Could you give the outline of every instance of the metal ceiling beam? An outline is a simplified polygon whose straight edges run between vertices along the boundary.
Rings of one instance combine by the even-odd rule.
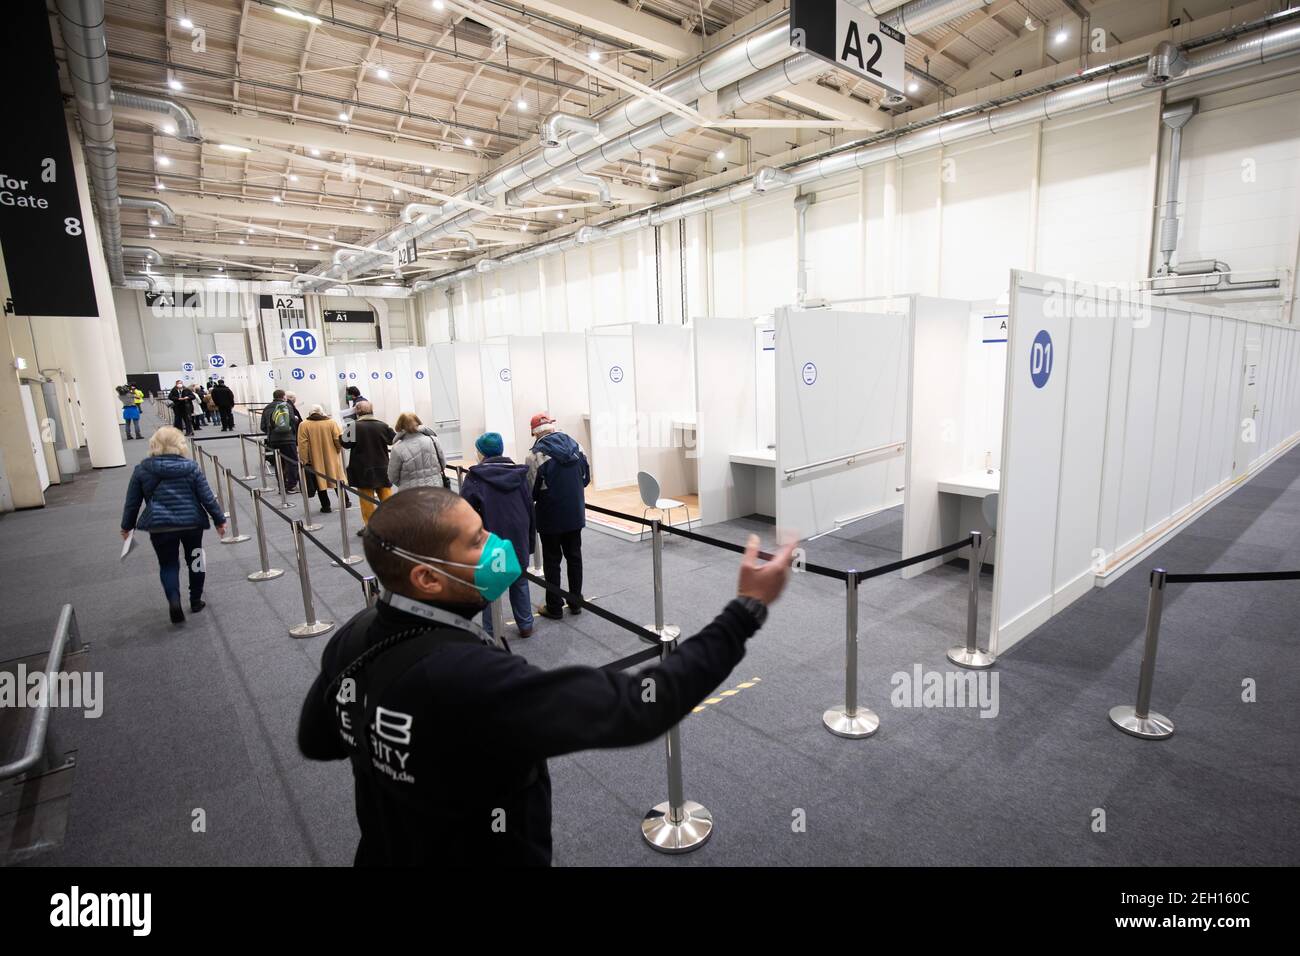
[[[809,80],[777,92],[774,97],[834,119],[871,124],[867,127],[875,132],[889,128],[891,118],[865,103]]]
[[[698,55],[702,50],[702,41],[699,36],[670,22],[634,9],[612,0],[527,0],[526,9],[535,9],[582,28],[590,28],[633,45],[672,59],[684,59]]]

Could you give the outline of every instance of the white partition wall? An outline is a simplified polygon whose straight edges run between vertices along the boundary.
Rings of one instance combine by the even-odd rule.
[[[638,466],[634,340],[629,326],[623,325],[594,328],[587,335],[591,441],[590,454],[593,487],[598,490],[635,484]]]
[[[634,324],[632,330],[635,371],[634,384],[638,446],[638,470],[647,472],[658,480],[663,495],[670,498],[697,492],[694,442],[696,420],[692,330],[683,326]]]
[[[513,424],[512,442],[506,444],[506,454],[521,463],[531,446],[530,422],[533,415],[548,409],[548,380],[542,336],[511,336],[507,339],[511,374],[510,386]]]
[[[368,351],[365,355],[367,364],[368,384],[362,387],[362,392],[372,403],[375,415],[386,422],[393,422],[401,412],[408,409],[403,408],[401,380],[403,372],[409,373],[409,364],[401,361],[403,354],[402,350],[385,349]],[[405,394],[410,395],[409,383]]]
[[[470,447],[482,432],[494,431],[501,434],[506,454],[513,455],[515,435],[512,389],[512,370],[510,347],[506,341],[483,343],[480,347],[480,370],[483,405],[483,428],[477,433],[465,435],[465,449],[468,456]]]
[[[450,343],[436,343],[424,350],[427,371],[424,379],[420,379],[418,363],[414,364],[417,384],[423,380],[427,388],[417,388],[416,409],[421,420],[435,429],[446,456],[450,459],[462,456],[462,442],[461,410],[457,379],[456,346]],[[428,403],[428,414],[421,410],[423,401]]]
[[[424,421],[432,425],[435,420],[430,383],[431,368],[430,347],[421,346],[408,348],[406,361],[410,376],[410,387],[409,408],[402,409],[412,411]]]
[[[453,347],[452,357],[455,370],[455,383],[460,426],[459,442],[461,455],[471,457],[474,440],[486,430],[480,349],[480,345],[473,343],[456,343]]]
[[[334,416],[339,410],[336,366],[334,358],[327,356],[310,358],[294,356],[289,358],[273,359],[271,363],[275,374],[276,387],[296,394],[298,408],[306,415],[313,404],[321,405],[326,415]]]
[[[903,454],[907,423],[909,322],[907,313],[870,313],[779,309],[776,316],[776,412],[777,416],[776,517],[778,525],[806,536],[829,531],[859,518],[902,502]]]
[[[589,423],[590,417],[590,396],[587,375],[587,346],[585,333],[545,333],[542,337],[547,391],[546,400],[546,411],[555,419],[558,426],[588,450],[591,446]],[[531,442],[531,434],[525,430],[518,436],[521,441]]]
[[[1297,391],[1298,330],[1239,317],[1171,298],[1132,299],[1115,291],[1029,273],[1014,272],[1008,334],[1006,402],[993,610],[993,647],[1003,651],[1092,587],[1115,578],[1300,438],[1300,395]],[[1274,404],[1265,418],[1262,395]]]
[[[759,364],[756,355],[756,327],[753,320],[714,317],[694,319],[697,413],[696,461],[700,517],[705,525],[758,512],[758,482],[772,483],[772,469],[733,465],[731,455],[759,447],[757,389],[774,392],[774,382],[757,383]]]
[[[335,354],[340,400],[340,408],[345,407],[346,403],[343,397],[346,388],[356,386],[364,397],[370,398],[371,382],[366,352]]]

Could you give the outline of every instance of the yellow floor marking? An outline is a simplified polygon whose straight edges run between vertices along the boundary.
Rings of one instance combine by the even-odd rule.
[[[692,713],[699,713],[707,709],[708,706],[721,703],[725,698],[738,695],[742,689],[753,688],[756,684],[761,683],[761,678],[755,677],[739,684],[734,688],[719,692],[719,696],[708,698],[700,705],[693,708]]]

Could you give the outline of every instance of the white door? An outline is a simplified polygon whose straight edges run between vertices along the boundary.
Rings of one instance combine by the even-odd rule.
[[[44,451],[40,427],[37,421],[30,385],[23,385],[20,391],[35,463],[42,492],[50,486],[49,476]]]
[[[1258,429],[1259,421],[1259,378],[1261,362],[1261,349],[1258,341],[1247,341],[1245,352],[1234,459],[1233,477],[1244,475],[1260,453]]]

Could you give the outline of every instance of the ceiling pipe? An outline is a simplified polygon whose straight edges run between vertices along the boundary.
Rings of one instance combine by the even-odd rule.
[[[1170,273],[1172,259],[1177,250],[1179,229],[1178,198],[1180,178],[1182,130],[1197,112],[1199,101],[1194,98],[1179,103],[1166,105],[1161,115],[1163,125],[1170,129],[1170,145],[1168,163],[1166,171],[1166,190],[1159,237],[1159,245],[1162,261],[1157,274]],[[1150,66],[1146,74],[1150,76]],[[1150,89],[1144,82],[1144,88]],[[1153,54],[1152,61],[1157,57]]]
[[[789,17],[782,17],[770,26],[740,38],[701,59],[686,74],[664,81],[655,87],[657,91],[680,102],[694,102],[701,97],[719,91],[754,72],[787,60],[797,61],[804,79],[828,68],[825,63],[806,53],[790,57]],[[600,143],[625,134],[669,113],[659,102],[645,97],[631,97],[598,116],[599,131],[593,135],[577,132],[561,140],[557,146],[540,148],[490,174],[487,178],[461,192],[458,197],[486,205],[504,193],[520,187],[593,150]],[[469,209],[442,223],[420,218],[403,228],[379,237],[371,243],[380,250],[363,266],[367,267],[383,259],[386,252],[441,226],[449,227],[441,235],[463,228],[465,224],[486,218],[490,213]],[[911,19],[924,29],[987,5],[991,0],[912,0],[893,16],[899,16],[911,6]],[[899,6],[890,0],[855,0],[857,5],[883,14]],[[751,100],[737,99],[731,110]],[[681,130],[694,126],[688,119]]]
[[[580,175],[572,178],[571,183],[582,183],[596,187],[598,191],[599,201],[603,208],[610,209],[616,205],[612,199],[609,183],[605,180],[595,175]]]
[[[123,246],[121,251],[124,259],[145,259],[153,265],[162,265],[163,261],[163,256],[156,250],[151,247],[139,246]]]
[[[831,178],[940,146],[946,146],[1153,92],[1143,84],[1151,67],[1150,63],[1107,74],[1104,67],[1093,73],[1072,77],[1048,92],[1027,99],[898,134],[883,136],[855,149],[828,152],[783,170],[790,179],[776,188],[788,188]],[[1187,68],[1180,76],[1169,78],[1168,87],[1271,61],[1300,51],[1300,24],[1290,14],[1283,23],[1274,15],[1236,29],[1232,38],[1220,44],[1186,53]],[[665,204],[601,225],[607,239],[741,202],[758,193],[752,179],[712,192]],[[576,237],[570,236],[497,259],[503,265],[525,262],[576,247]],[[473,270],[467,268],[436,277],[433,282],[444,287],[462,280]]]
[[[588,225],[580,226],[575,235],[575,241],[579,244],[586,244],[599,239],[603,237],[603,230],[596,226]]]
[[[550,114],[543,120],[539,133],[540,140],[543,147],[555,148],[561,145],[563,134],[577,134],[592,137],[600,134],[600,123],[595,119],[557,111]]]
[[[753,187],[756,193],[764,193],[774,188],[781,188],[789,184],[791,178],[789,172],[770,166],[764,166],[758,170],[753,180]]]
[[[174,129],[164,129],[169,134],[187,143],[198,143],[203,141],[199,125],[192,113],[184,106],[170,99],[134,90],[115,88],[110,90],[110,102],[115,106],[154,113],[168,117],[173,125]]]
[[[405,223],[410,223],[420,216],[438,216],[443,214],[445,206],[418,202],[413,202],[405,205],[401,211],[401,220]]]
[[[170,227],[176,224],[176,217],[170,206],[166,203],[155,199],[128,197],[119,197],[119,207],[127,209],[141,209],[157,215],[159,222]]]

